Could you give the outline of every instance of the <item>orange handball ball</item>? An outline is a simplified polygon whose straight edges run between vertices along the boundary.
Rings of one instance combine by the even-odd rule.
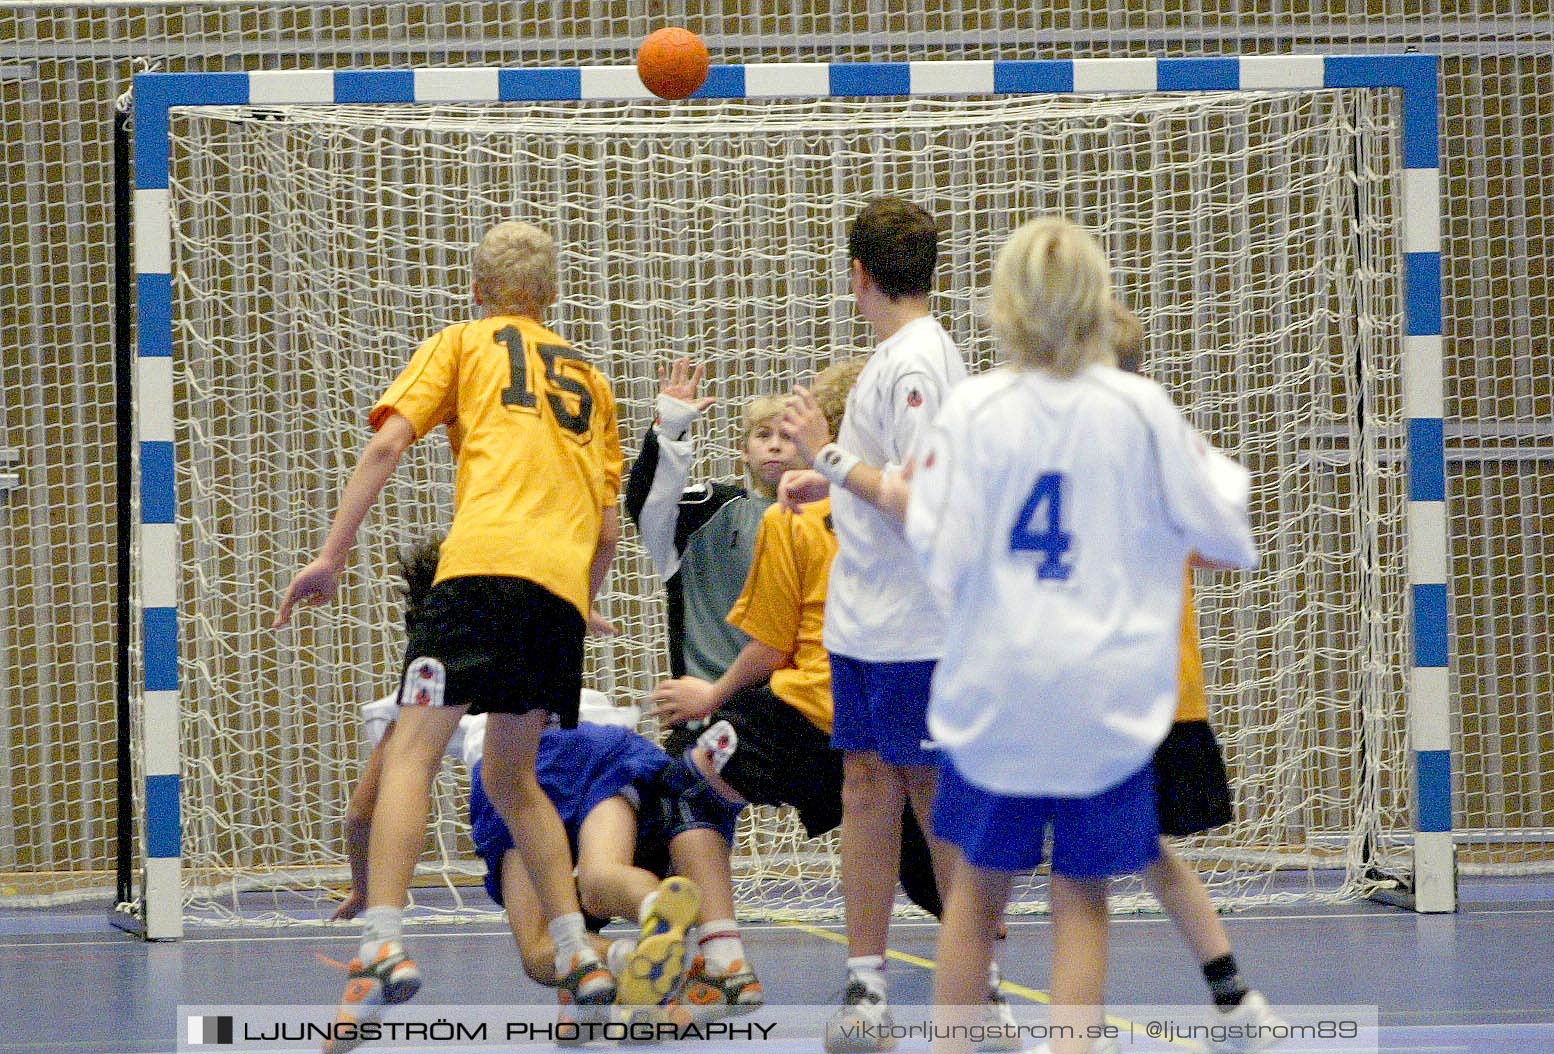
[[[710,58],[706,46],[696,34],[680,27],[670,27],[657,30],[644,39],[637,54],[637,70],[642,83],[654,95],[667,100],[678,100],[690,96],[704,83],[709,70]]]

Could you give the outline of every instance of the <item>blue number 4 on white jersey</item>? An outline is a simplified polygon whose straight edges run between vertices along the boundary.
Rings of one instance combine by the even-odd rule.
[[[1037,551],[1043,555],[1037,566],[1038,580],[1064,581],[1068,579],[1073,569],[1071,562],[1065,559],[1072,544],[1073,536],[1062,527],[1062,511],[1065,477],[1061,472],[1047,472],[1040,475],[1013,525],[1010,536],[1010,551]]]

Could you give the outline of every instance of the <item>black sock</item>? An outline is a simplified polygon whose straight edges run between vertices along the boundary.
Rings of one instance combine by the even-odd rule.
[[[1239,977],[1236,963],[1233,954],[1227,954],[1203,964],[1202,971],[1209,987],[1215,1005],[1222,1008],[1238,1006],[1249,990]]]

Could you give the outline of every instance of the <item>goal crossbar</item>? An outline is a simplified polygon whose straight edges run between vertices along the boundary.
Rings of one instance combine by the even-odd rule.
[[[1405,332],[1401,371],[1408,465],[1406,526],[1412,665],[1406,687],[1414,820],[1411,906],[1420,911],[1452,911],[1456,904],[1448,686],[1449,639],[1443,410],[1441,236],[1437,56],[1398,55],[958,61],[857,64],[798,63],[714,67],[696,98],[717,99],[1292,91],[1351,88],[1397,91],[1401,97],[1403,176],[1401,214]],[[133,86],[135,341],[129,352],[135,374],[133,491],[139,498],[137,531],[119,544],[131,546],[132,581],[138,592],[141,726],[120,734],[122,751],[132,734],[141,748],[142,851],[139,898],[117,909],[118,923],[150,939],[175,939],[182,934],[180,776],[179,546],[175,479],[170,117],[174,108],[210,106],[540,102],[564,100],[630,101],[651,99],[632,67],[321,70],[136,75]]]

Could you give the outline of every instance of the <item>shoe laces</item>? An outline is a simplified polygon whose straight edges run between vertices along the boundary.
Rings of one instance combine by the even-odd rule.
[[[860,980],[851,979],[846,987],[843,1003],[849,1006],[865,1005],[870,1006],[885,1004],[885,998],[871,987]]]

